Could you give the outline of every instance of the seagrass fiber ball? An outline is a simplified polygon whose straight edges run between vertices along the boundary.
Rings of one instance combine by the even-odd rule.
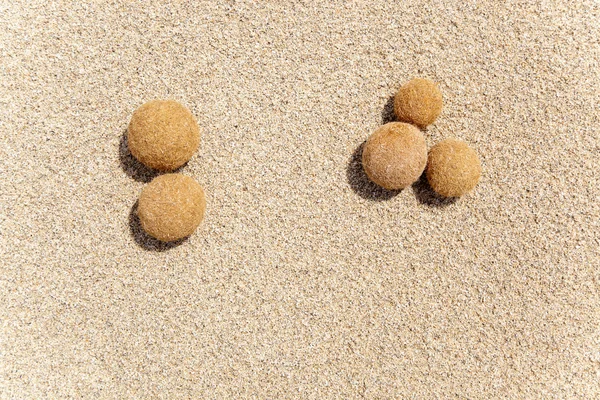
[[[436,83],[427,79],[416,78],[411,80],[400,88],[394,98],[394,110],[398,120],[414,124],[422,128],[432,124],[441,113],[443,102],[441,93]]]
[[[128,128],[128,144],[131,154],[142,163],[151,168],[162,171],[167,171],[177,169],[188,161],[198,149],[200,141],[200,131],[196,120],[189,110],[178,102],[170,100],[156,100],[145,103],[134,112]]]
[[[142,228],[151,236],[165,242],[173,241],[184,238],[192,234],[202,221],[206,206],[205,196],[202,187],[193,179],[183,174],[167,174],[156,177],[144,188],[140,196],[137,211]]]
[[[418,180],[426,165],[427,157],[427,148],[423,134],[414,126],[406,123],[392,122],[380,127],[369,137],[364,147],[362,157],[363,167],[367,176],[375,183],[389,190],[403,189]]]
[[[463,141],[456,139],[446,139],[432,147],[429,153],[426,174],[429,183],[433,190],[439,194],[446,197],[456,197],[461,196],[472,190],[477,184],[481,175],[481,164],[476,152]]]

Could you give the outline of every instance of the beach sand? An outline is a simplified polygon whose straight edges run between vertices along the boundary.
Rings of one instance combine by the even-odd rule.
[[[242,1],[164,2],[103,1],[93,2],[0,1],[0,398],[240,398],[305,399],[452,398],[491,399],[600,398],[600,40],[600,4],[595,1],[376,1],[332,2]],[[401,84],[416,76],[438,81],[446,102],[440,118],[425,132],[428,147],[449,136],[463,139],[479,152],[483,168],[482,180],[473,193],[454,201],[436,198],[423,180],[398,193],[379,190],[366,180],[360,164],[361,146],[370,133],[392,118],[392,96]],[[153,174],[130,158],[124,135],[133,110],[150,99],[176,99],[191,109],[203,131],[200,150],[180,172],[196,178],[207,192],[207,216],[196,233],[182,243],[164,245],[145,237],[134,214],[137,197]]]

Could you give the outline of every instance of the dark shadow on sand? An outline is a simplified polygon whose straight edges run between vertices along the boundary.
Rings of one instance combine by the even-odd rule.
[[[177,247],[187,241],[188,237],[172,242],[163,242],[148,235],[142,228],[138,215],[137,216],[138,200],[132,207],[129,214],[129,226],[131,235],[139,246],[145,250],[149,251],[162,252]]]
[[[394,96],[390,96],[383,109],[381,114],[382,120],[382,125],[384,125],[388,123],[396,121],[396,119],[394,111]]]
[[[149,183],[154,177],[160,174],[160,172],[147,167],[138,161],[129,151],[127,139],[127,130],[125,130],[121,137],[119,147],[119,155],[121,168],[130,177],[139,182]]]
[[[412,186],[413,191],[415,196],[419,203],[432,207],[443,208],[456,203],[457,199],[456,197],[445,197],[441,196],[434,191],[429,184],[426,177],[424,172],[419,179]]]
[[[361,143],[353,153],[348,163],[346,172],[348,182],[353,191],[363,198],[374,201],[381,201],[388,200],[399,194],[402,190],[388,190],[381,187],[370,180],[364,171],[362,164],[362,154],[365,142]]]

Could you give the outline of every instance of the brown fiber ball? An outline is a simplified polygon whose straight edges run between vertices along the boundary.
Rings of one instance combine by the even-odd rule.
[[[403,189],[418,180],[426,165],[427,159],[427,148],[423,134],[413,125],[397,122],[392,122],[379,127],[368,139],[363,150],[362,161],[365,172],[370,179],[377,184],[389,190]]]
[[[445,197],[456,197],[461,196],[472,190],[479,181],[481,174],[481,166],[480,161],[475,151],[464,142],[457,139],[446,139],[432,147],[428,156],[428,162],[426,176],[430,185],[435,192]]]
[[[165,242],[173,241],[184,238],[192,234],[202,221],[206,206],[205,196],[202,188],[193,178],[180,174],[167,174],[156,177],[144,188],[140,196],[137,211],[142,228],[151,236]]]
[[[156,100],[145,103],[134,112],[128,128],[128,144],[131,154],[142,163],[151,168],[162,171],[174,170],[185,164],[198,149],[200,141],[200,131],[196,120],[189,110],[178,102],[170,100]]]
[[[423,128],[433,123],[440,114],[442,109],[443,102],[441,93],[436,83],[428,79],[414,78],[399,89],[394,99],[394,110],[397,117],[400,121],[411,123]]]

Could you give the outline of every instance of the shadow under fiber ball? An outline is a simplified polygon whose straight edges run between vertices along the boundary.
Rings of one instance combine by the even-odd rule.
[[[154,179],[143,189],[139,199],[137,212],[143,229],[151,236],[165,242],[173,241],[184,238],[192,234],[202,221],[206,206],[205,196],[202,187],[193,179],[183,174],[165,174]]]
[[[428,79],[414,78],[399,89],[394,99],[394,111],[398,120],[414,124],[422,128],[432,124],[441,113],[443,102],[442,95],[436,83]]]
[[[426,165],[427,159],[427,148],[423,134],[413,125],[397,122],[391,122],[380,127],[368,138],[363,151],[362,162],[366,175],[375,183],[389,190],[403,189],[418,180]]]
[[[472,190],[477,184],[480,178],[481,172],[481,166],[480,161],[475,151],[464,142],[457,139],[446,139],[433,146],[429,152],[426,176],[429,183],[433,190],[439,194],[446,197],[456,197],[461,196]]]
[[[145,103],[134,112],[128,128],[128,144],[131,154],[143,164],[156,170],[165,171],[177,169],[186,163],[198,149],[200,141],[200,131],[196,120],[189,110],[178,102],[170,100],[156,100]]]

